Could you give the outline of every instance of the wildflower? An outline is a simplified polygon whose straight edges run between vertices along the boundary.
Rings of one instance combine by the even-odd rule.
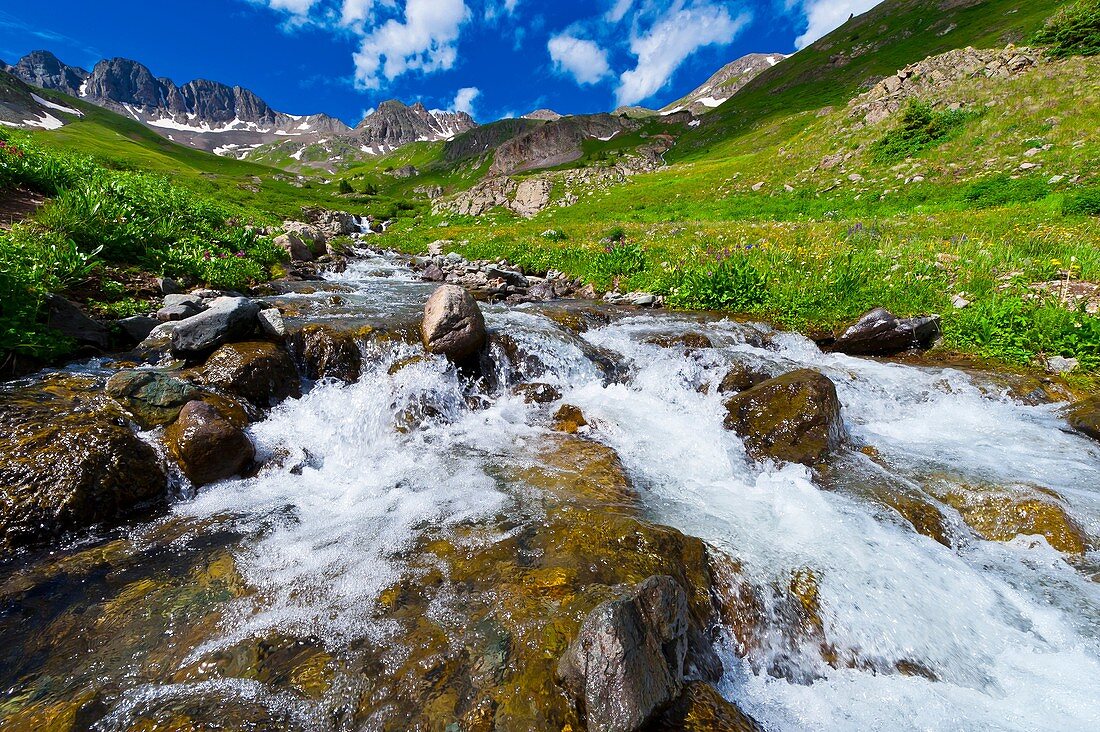
[[[242,258],[246,257],[246,253],[242,251],[238,251],[234,256],[238,258]]]
[[[205,251],[203,255],[204,262],[205,261],[210,261],[212,257],[210,251]]]

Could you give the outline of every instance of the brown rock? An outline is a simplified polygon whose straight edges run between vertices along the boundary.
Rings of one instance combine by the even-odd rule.
[[[688,349],[703,349],[712,348],[713,344],[709,337],[704,334],[698,333],[691,332],[678,335],[669,335],[655,336],[645,339],[645,343],[659,346],[665,348],[675,348],[682,347]]]
[[[421,327],[421,335],[424,346],[430,353],[446,356],[453,361],[464,361],[482,349],[487,340],[484,318],[476,301],[464,288],[454,285],[441,285],[431,296],[425,306],[424,317]]]
[[[306,326],[290,336],[289,343],[299,359],[304,377],[310,379],[334,378],[350,383],[357,381],[361,373],[362,357],[354,332],[338,331],[323,325],[312,324]]]
[[[644,728],[644,732],[764,732],[758,723],[720,695],[714,687],[704,682],[693,681],[686,684],[682,693],[669,707]]]
[[[197,375],[197,380],[204,385],[215,387],[236,396],[242,397],[258,407],[272,407],[288,398],[301,396],[299,376],[292,359],[282,347],[266,341],[250,341],[223,345],[210,356]]]
[[[741,362],[735,362],[719,384],[718,389],[719,393],[743,392],[767,380],[771,377],[765,373],[752,369],[748,364]]]
[[[549,384],[537,383],[520,384],[513,389],[514,393],[523,397],[526,403],[548,404],[561,399],[561,392],[557,389]]]
[[[803,369],[764,382],[729,399],[726,403],[728,413],[724,423],[726,428],[733,430],[743,437],[748,453],[756,459],[768,457],[783,461],[812,465],[820,461],[841,443],[843,433],[840,406],[835,387],[829,379],[819,372]]]
[[[1080,402],[1073,406],[1067,415],[1067,420],[1074,429],[1095,440],[1100,440],[1100,396],[1094,396]]]
[[[254,447],[242,428],[235,425],[210,404],[195,400],[184,406],[177,421],[166,430],[165,440],[170,452],[175,456],[188,479],[196,486],[200,486],[237,475],[250,465],[255,455]]]
[[[1042,535],[1055,550],[1070,554],[1083,554],[1090,549],[1089,538],[1077,523],[1068,515],[1059,496],[1054,491],[1030,486],[1013,486],[1007,487],[958,485],[950,488],[943,496],[944,501],[959,511],[964,521],[983,538],[990,541],[1009,541],[1020,535]]]
[[[564,404],[559,409],[554,416],[553,428],[558,431],[570,434],[575,434],[580,428],[588,425],[583,413],[578,407],[568,404]]]

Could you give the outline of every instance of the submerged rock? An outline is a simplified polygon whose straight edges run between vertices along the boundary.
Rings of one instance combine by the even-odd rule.
[[[313,380],[333,378],[349,383],[357,382],[361,374],[362,356],[354,333],[346,331],[338,331],[324,325],[312,324],[304,327],[290,336],[288,340],[300,363],[304,377]]]
[[[820,461],[840,444],[844,434],[839,401],[834,384],[821,373],[806,368],[764,382],[734,396],[726,402],[727,414],[724,424],[726,428],[736,431],[744,440],[747,451],[755,458],[769,457],[778,460],[812,465]]]
[[[682,693],[672,704],[643,729],[647,732],[763,732],[763,728],[754,720],[728,701],[711,685],[700,681],[693,681],[686,684]]]
[[[669,576],[654,576],[637,585],[622,597],[602,603],[586,617],[577,636],[559,661],[557,675],[564,688],[577,704],[590,732],[633,732],[642,728],[656,712],[680,695],[684,682],[684,666],[687,649],[688,617],[687,599],[683,589]]]
[[[476,301],[464,288],[453,285],[443,285],[436,289],[425,306],[421,335],[424,346],[431,353],[445,356],[454,361],[465,361],[483,348],[487,340],[484,318]]]
[[[891,355],[915,348],[929,348],[941,334],[939,316],[931,316],[900,319],[883,308],[877,308],[867,313],[842,333],[831,346],[833,351],[853,355]]]
[[[561,392],[556,388],[551,385],[542,383],[528,383],[516,386],[513,391],[516,394],[523,397],[525,403],[548,404],[561,399]]]
[[[107,382],[106,392],[128,410],[142,426],[147,428],[165,425],[174,421],[184,405],[198,395],[198,390],[192,384],[164,371],[142,370],[124,370],[113,375]]]
[[[676,335],[663,335],[648,337],[644,342],[651,345],[655,345],[664,348],[707,349],[714,347],[710,338],[704,334],[692,332]]]
[[[0,402],[0,546],[11,547],[34,544],[96,524],[124,519],[164,497],[168,480],[156,452],[133,432],[120,408],[104,398],[90,399],[92,384],[43,388],[38,387],[13,395],[5,395]]]
[[[172,350],[176,355],[188,358],[202,357],[222,344],[249,338],[257,328],[257,316],[260,309],[258,304],[251,300],[241,297],[219,297],[213,301],[207,310],[181,322],[172,330],[171,337]]]
[[[177,421],[165,433],[165,441],[170,451],[178,460],[183,471],[190,481],[197,487],[237,475],[252,463],[255,453],[253,445],[241,426],[226,418],[212,405],[203,401],[194,400],[184,406]]]
[[[1028,486],[984,486],[954,485],[942,494],[943,500],[957,510],[967,524],[981,537],[990,541],[1010,541],[1020,535],[1042,535],[1055,550],[1070,554],[1083,555],[1090,547],[1089,537],[1067,512],[1059,495],[1051,490]]]
[[[261,408],[273,407],[288,398],[301,396],[299,375],[291,357],[282,347],[265,341],[249,341],[224,345],[213,353],[197,374],[197,380],[201,383],[243,398]]]

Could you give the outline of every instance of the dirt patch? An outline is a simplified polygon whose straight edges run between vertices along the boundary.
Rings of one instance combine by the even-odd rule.
[[[6,230],[11,228],[12,224],[18,223],[29,217],[45,204],[47,199],[41,195],[23,188],[0,191],[0,229]]]

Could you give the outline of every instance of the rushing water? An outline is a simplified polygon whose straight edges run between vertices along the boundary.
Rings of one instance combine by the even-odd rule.
[[[772,730],[1100,730],[1100,595],[1095,552],[1069,562],[1040,537],[1022,536],[1007,542],[983,541],[942,503],[952,548],[922,535],[872,496],[887,490],[934,498],[935,485],[998,486],[1023,493],[1049,488],[1094,544],[1100,535],[1100,446],[1068,431],[1055,405],[1023,405],[995,386],[957,370],[906,366],[823,354],[807,339],[740,323],[664,313],[631,315],[574,336],[533,307],[485,307],[490,328],[510,335],[539,358],[512,365],[527,379],[552,384],[585,413],[595,438],[618,452],[651,520],[676,527],[737,558],[750,582],[764,588],[808,568],[816,579],[824,634],[840,653],[887,664],[918,663],[937,679],[828,664],[815,643],[792,646],[778,636],[745,662],[727,650],[722,691]],[[237,570],[253,591],[233,603],[216,629],[179,651],[172,662],[183,668],[244,640],[276,633],[321,639],[328,648],[354,643],[400,644],[400,639],[373,610],[382,591],[414,569],[410,556],[426,532],[444,532],[524,509],[491,476],[491,466],[524,454],[546,434],[545,409],[499,390],[483,409],[471,410],[455,372],[439,359],[419,360],[391,374],[391,365],[418,353],[416,347],[397,343],[369,352],[358,384],[319,383],[251,429],[266,466],[257,476],[207,487],[173,506],[173,521],[229,532]],[[850,447],[820,476],[801,466],[753,463],[736,435],[722,428],[722,397],[714,388],[736,358],[776,375],[805,365],[823,371],[838,385]],[[282,300],[306,319],[382,323],[414,317],[430,289],[392,260],[369,256],[332,279],[344,292],[289,295]],[[96,661],[121,692],[99,727],[123,730],[137,708],[178,696],[205,693],[280,709],[291,726],[322,728],[326,725],[309,704],[268,692],[259,682],[237,679],[185,684],[127,682],[125,661]],[[651,336],[704,332],[716,347],[689,352],[645,343]],[[610,380],[589,358],[593,346],[622,359],[626,377]],[[135,530],[134,542],[155,542],[163,521]],[[394,431],[394,414],[426,418],[412,430]],[[788,673],[763,673],[778,660]]]

